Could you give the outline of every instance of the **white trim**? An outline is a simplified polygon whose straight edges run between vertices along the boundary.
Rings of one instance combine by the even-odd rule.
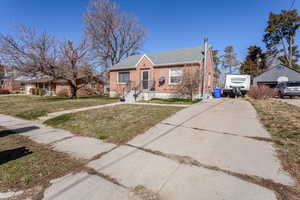
[[[131,79],[131,75],[130,71],[118,71],[117,74],[117,84],[126,84],[128,83],[120,82],[119,81],[119,73],[122,72],[128,72],[129,74],[129,82]]]
[[[140,62],[141,62],[144,57],[145,57],[150,61],[153,66],[155,65],[149,57],[145,54],[139,59],[140,60],[136,63],[135,67],[137,67]]]
[[[182,67],[172,67],[170,68],[169,69],[169,82],[168,80],[170,86],[171,85],[176,85],[180,84],[180,82],[178,83],[171,83],[171,70],[174,69],[180,69],[182,74]],[[182,75],[181,74],[181,76],[182,76]]]

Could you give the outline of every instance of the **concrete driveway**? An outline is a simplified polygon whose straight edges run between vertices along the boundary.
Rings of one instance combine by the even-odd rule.
[[[294,183],[292,178],[282,169],[269,135],[259,122],[254,109],[246,100],[227,100],[212,100],[190,106],[158,124],[145,133],[138,136],[127,144],[122,145],[103,155],[99,158],[88,163],[87,167],[102,177],[107,177],[112,181],[102,180],[100,184],[95,175],[81,173],[61,178],[53,183],[45,192],[44,199],[97,199],[98,195],[90,196],[88,194],[99,194],[111,197],[108,199],[128,199],[128,191],[132,188],[141,185],[159,194],[162,200],[245,200],[276,200],[276,190],[266,184],[261,184],[267,182],[277,186],[290,185]],[[110,196],[113,191],[115,195]],[[88,186],[93,184],[93,188]]]

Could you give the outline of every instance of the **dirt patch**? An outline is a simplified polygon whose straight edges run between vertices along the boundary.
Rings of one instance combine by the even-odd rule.
[[[158,194],[152,191],[141,185],[139,185],[134,188],[130,190],[129,195],[129,199],[132,200],[160,200],[160,198]]]

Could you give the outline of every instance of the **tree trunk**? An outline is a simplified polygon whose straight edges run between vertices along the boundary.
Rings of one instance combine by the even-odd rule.
[[[71,97],[69,98],[73,99],[77,99],[77,90],[78,90],[76,86],[72,84],[70,85],[71,91]]]

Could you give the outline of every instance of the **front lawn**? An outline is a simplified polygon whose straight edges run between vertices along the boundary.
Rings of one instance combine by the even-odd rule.
[[[10,96],[0,96],[0,113],[3,114],[11,115],[27,119],[36,119],[49,113],[78,108],[105,104],[112,103],[118,101],[118,99],[114,99],[106,97],[81,97],[75,100],[72,100],[66,97],[51,97],[29,96],[19,96],[14,95]]]
[[[298,193],[294,195],[300,200],[300,108],[280,101],[274,100],[258,100],[250,99],[250,101],[257,111],[260,119],[263,124],[271,135],[275,142],[275,146],[282,163],[284,169],[290,173],[292,177],[294,177],[296,181],[296,190]]]
[[[9,190],[22,190],[36,186],[46,186],[50,180],[66,174],[82,165],[81,161],[76,160],[69,158],[69,156],[63,153],[56,152],[42,145],[36,143],[21,135],[14,134],[3,127],[0,127],[0,192],[5,192]]]
[[[197,103],[201,101],[200,99],[190,100],[192,99],[186,99],[174,98],[164,99],[158,98],[154,98],[148,101],[146,101],[144,102],[153,103],[170,104],[192,104]]]
[[[137,135],[142,133],[162,120],[168,117],[183,108],[180,107],[176,107],[141,105],[133,105],[125,104],[121,105],[86,111],[70,114],[68,114],[56,117],[57,118],[50,119],[45,122],[48,125],[69,130],[78,134],[92,136],[110,142],[118,144],[127,142],[128,141]]]

